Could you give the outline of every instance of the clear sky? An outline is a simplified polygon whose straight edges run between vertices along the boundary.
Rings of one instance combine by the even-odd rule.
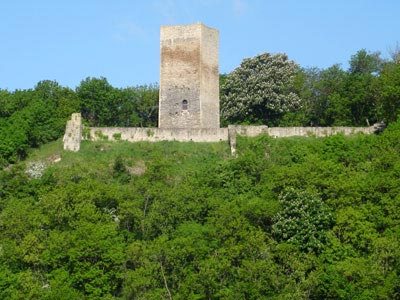
[[[62,85],[74,88],[86,77],[106,77],[114,87],[124,87],[159,82],[159,26],[164,25],[177,25],[201,22],[220,31],[220,73],[228,73],[238,66],[243,59],[265,52],[275,53],[284,52],[303,67],[313,67],[326,68],[339,62],[346,69],[351,55],[364,48],[370,51],[380,51],[383,57],[388,57],[388,51],[400,44],[400,0],[141,0],[0,0],[0,89],[12,90],[33,88],[39,80],[55,80]]]

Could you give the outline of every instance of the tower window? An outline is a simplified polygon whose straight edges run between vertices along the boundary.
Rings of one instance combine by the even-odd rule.
[[[182,102],[182,110],[187,110],[188,108],[188,102],[185,98]]]

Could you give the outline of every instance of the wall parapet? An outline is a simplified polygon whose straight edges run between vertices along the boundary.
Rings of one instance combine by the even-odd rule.
[[[67,121],[66,131],[64,137],[64,149],[71,151],[79,151],[81,140],[84,139],[93,141],[97,141],[101,140],[139,142],[143,141],[154,142],[160,141],[199,142],[212,142],[229,141],[232,155],[236,150],[236,135],[252,137],[262,134],[267,134],[272,137],[279,138],[296,136],[309,137],[324,137],[341,133],[345,135],[358,134],[356,133],[371,134],[380,132],[384,129],[384,124],[375,124],[369,127],[277,127],[257,126],[229,125],[228,128],[189,128],[185,129],[179,128],[152,128],[130,127],[90,127],[86,130],[87,134],[82,138],[82,129],[83,127],[80,114],[72,114],[71,120]]]
[[[375,128],[373,126],[369,127],[274,127],[268,128],[267,132],[271,137],[275,137],[279,138],[284,137],[298,136],[309,137],[324,137],[341,133],[345,135],[349,135],[358,133],[371,134],[375,132]]]
[[[174,141],[187,142],[191,141],[196,142],[211,142],[228,141],[228,132],[227,128],[200,128],[178,129],[156,128],[133,128],[117,127],[113,128],[99,127],[91,127],[90,129],[89,140],[95,141],[105,139],[112,141],[121,140],[132,142],[147,141],[151,142],[164,141]]]

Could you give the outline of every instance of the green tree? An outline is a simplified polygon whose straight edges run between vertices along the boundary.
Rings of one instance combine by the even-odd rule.
[[[373,88],[378,78],[371,74],[356,74],[358,73],[348,75],[344,84],[343,98],[347,100],[342,111],[347,111],[349,114],[349,119],[342,125],[366,126],[377,121],[376,106],[375,100],[376,96],[376,93]]]
[[[76,92],[81,102],[81,109],[82,117],[89,122],[90,126],[114,126],[116,122],[115,113],[118,109],[119,106],[115,98],[116,94],[114,88],[108,83],[107,79],[103,77],[99,78],[92,78],[88,77],[80,83],[80,85],[76,88]]]
[[[368,52],[364,49],[358,51],[355,55],[352,55],[349,62],[350,66],[349,69],[349,73],[354,75],[355,74],[363,75],[368,74],[374,74],[372,73],[378,74],[383,66],[383,61],[380,57],[380,52]]]
[[[11,115],[10,108],[10,103],[12,98],[12,94],[9,91],[0,89],[0,118],[3,118],[8,117]]]
[[[144,85],[136,87],[138,94],[138,100],[135,109],[137,113],[140,118],[140,127],[156,127],[158,122],[158,110],[159,90],[158,85],[154,84],[152,85]]]
[[[338,123],[342,125],[349,121],[349,112],[344,101],[346,101],[342,96],[343,86],[347,75],[339,65],[333,65],[327,69],[319,72],[317,74],[311,73],[312,79],[311,77],[312,86],[311,99],[307,101],[311,108],[311,121],[313,125],[331,126]]]
[[[0,122],[0,160],[3,165],[5,161],[13,162],[24,158],[29,147],[36,147],[60,137],[64,133],[66,121],[72,112],[79,110],[79,103],[75,93],[70,89],[62,87],[55,81],[44,80],[39,82],[36,86],[34,90],[16,91],[12,93],[0,93],[0,103],[4,105],[0,110],[0,114],[4,117]]]
[[[396,64],[400,63],[400,44],[397,42],[395,47],[390,49],[389,51],[390,57],[391,55],[392,62],[396,63]]]
[[[154,84],[144,85],[133,87],[129,87],[116,90],[119,105],[114,113],[114,117],[116,121],[116,125],[124,127],[156,127],[158,120],[158,97],[159,93],[158,89],[158,85]]]
[[[376,82],[377,97],[376,99],[377,113],[380,119],[378,121],[395,122],[400,112],[400,63],[387,63],[382,70],[379,78]]]
[[[114,113],[117,115],[118,123],[117,125],[123,127],[133,127],[140,126],[141,120],[136,109],[137,104],[138,100],[138,92],[136,88],[132,87],[128,87],[123,89],[119,89],[117,92],[121,98],[121,104]]]
[[[348,101],[348,108],[351,113],[351,125],[367,125],[371,122],[376,122],[378,117],[377,113],[377,109],[375,101],[376,95],[376,91],[372,88],[377,85],[373,84],[377,79],[384,65],[384,61],[380,56],[380,52],[367,52],[364,48],[351,57],[349,64],[350,65],[344,88],[343,95]]]
[[[298,192],[293,189],[289,189],[282,194],[279,199],[282,209],[274,218],[273,233],[278,240],[288,242],[298,246],[302,249],[308,251],[312,250],[317,251],[321,249],[326,239],[326,232],[330,227],[332,223],[332,216],[328,207],[324,204],[320,198],[306,192]]]
[[[37,83],[34,90],[38,97],[44,101],[48,107],[48,110],[52,110],[53,118],[58,120],[53,120],[58,129],[62,125],[62,130],[64,130],[66,118],[69,118],[71,114],[80,110],[80,103],[78,98],[76,94],[72,89],[60,86],[56,81],[45,80]]]

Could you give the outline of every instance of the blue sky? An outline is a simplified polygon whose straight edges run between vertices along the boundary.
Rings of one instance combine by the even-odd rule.
[[[199,21],[220,31],[220,73],[228,73],[238,66],[243,59],[265,52],[275,53],[284,52],[303,67],[313,67],[326,68],[338,62],[346,69],[351,55],[364,48],[370,51],[380,51],[383,57],[389,57],[388,52],[400,44],[400,1],[396,0],[273,0],[149,0],[145,1],[125,0],[0,0],[0,89],[12,90],[33,88],[39,80],[55,80],[64,86],[75,88],[86,77],[106,77],[114,87],[124,87],[159,82],[159,26],[165,25],[191,24]]]

